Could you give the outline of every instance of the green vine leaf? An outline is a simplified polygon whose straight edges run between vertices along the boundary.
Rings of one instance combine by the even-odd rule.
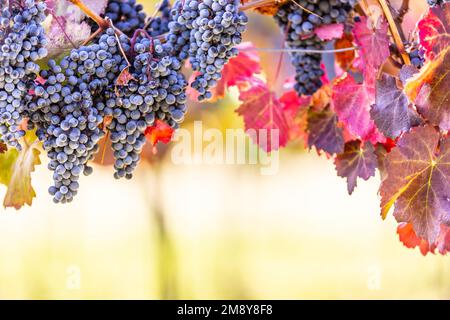
[[[31,184],[31,172],[35,172],[35,166],[41,164],[40,157],[40,152],[38,148],[39,142],[36,137],[35,133],[30,131],[26,135],[23,139],[22,145],[23,147],[21,152],[17,151],[16,149],[10,148],[5,152],[0,154],[0,183],[7,187],[7,191],[3,203],[3,207],[13,207],[18,210],[19,209],[26,204],[31,205],[32,201],[36,194]]]

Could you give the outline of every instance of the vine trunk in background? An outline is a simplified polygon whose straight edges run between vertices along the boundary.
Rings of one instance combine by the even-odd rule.
[[[428,1],[429,8],[417,23],[415,32],[406,40],[401,24],[410,7],[418,3],[404,0],[398,9],[386,0],[296,0],[284,1],[262,0],[245,1],[227,0],[162,0],[153,14],[147,17],[141,5],[132,0],[62,0],[10,0],[1,2],[0,26],[0,182],[8,187],[3,206],[19,209],[25,204],[31,205],[35,192],[31,184],[31,174],[40,163],[42,151],[47,155],[54,182],[49,189],[55,203],[71,203],[78,192],[80,175],[93,173],[91,164],[99,150],[101,159],[108,141],[113,150],[115,178],[132,178],[145,144],[169,143],[173,133],[183,122],[190,100],[214,102],[224,97],[230,87],[238,88],[240,104],[236,112],[243,117],[246,129],[267,131],[267,137],[253,136],[254,143],[267,152],[272,152],[272,146],[284,147],[290,142],[303,139],[306,145],[333,159],[338,175],[346,179],[348,192],[353,193],[359,179],[368,180],[378,170],[382,178],[380,214],[384,220],[391,211],[399,223],[398,232],[401,241],[409,248],[419,247],[422,253],[435,252],[446,254],[450,249],[450,108],[448,92],[450,88],[450,4],[447,0]],[[242,35],[247,29],[247,10],[254,10],[276,20],[284,44],[282,48],[257,48],[250,42],[242,43]],[[288,53],[295,73],[287,80],[285,92],[274,92],[268,85],[258,57],[258,50]],[[325,70],[321,59],[324,53],[335,53],[335,70]],[[279,143],[271,143],[271,130],[278,130]],[[191,79],[186,79],[184,71],[192,68]]]

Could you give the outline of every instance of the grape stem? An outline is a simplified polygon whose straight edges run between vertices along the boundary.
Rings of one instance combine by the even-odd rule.
[[[148,18],[143,29],[147,29],[150,25],[151,23],[155,18],[161,8],[162,4],[163,4],[163,0],[161,0],[157,3],[156,8],[157,9],[153,12],[152,16]]]
[[[103,30],[109,28],[110,24],[107,20],[101,17],[93,11],[81,0],[70,0],[68,1],[80,8],[86,15],[96,22],[97,25]],[[243,11],[260,7],[265,6],[276,4],[285,2],[280,0],[256,0],[244,4],[239,7],[239,11]]]
[[[324,18],[319,15],[311,11],[306,8],[305,8],[298,3],[294,0],[292,0],[293,3],[300,8],[308,13],[313,15],[316,16],[322,20],[324,20],[322,19]]]
[[[387,3],[386,0],[378,0],[379,3],[381,7],[388,22],[390,30],[396,45],[405,64],[410,65],[411,63],[409,56],[406,52],[405,49],[401,35],[397,26]]]
[[[100,28],[104,30],[108,28],[110,26],[109,22],[101,17],[93,11],[81,0],[69,0],[70,2],[78,7],[89,17],[96,22],[96,23]]]
[[[97,24],[101,30],[105,30],[111,26],[111,22],[103,18],[90,9],[82,0],[67,0],[75,5],[81,10]],[[257,8],[285,2],[284,0],[256,0],[254,1],[248,2],[240,6],[238,10],[243,11]],[[154,38],[159,40],[164,41],[166,35],[164,34]],[[124,33],[122,31],[114,27],[115,31],[120,34]],[[90,37],[87,41],[88,44],[91,39]],[[147,23],[149,23],[150,19]]]
[[[88,16],[96,22],[101,29],[105,29],[109,27],[113,27],[117,32],[122,33],[121,31],[114,27],[109,19],[105,19],[101,17],[94,12],[84,4],[82,0],[68,0],[72,3],[77,6]],[[346,48],[329,50],[297,49],[285,48],[257,48],[256,51],[277,52],[291,52],[314,53],[334,53],[350,51],[359,49],[356,47],[350,47]],[[256,0],[254,1],[248,2],[240,6],[238,10],[243,11],[270,5],[277,4],[285,2],[281,0]],[[154,38],[164,41],[165,35],[164,34]],[[127,57],[120,46],[120,49],[125,57]],[[88,42],[91,37],[86,41]]]
[[[93,33],[92,33],[90,37],[83,42],[82,46],[86,46],[88,44],[94,39],[101,33],[104,31],[100,28],[99,28]]]
[[[401,5],[398,11],[398,16],[397,14],[396,20],[400,23],[402,23],[405,15],[408,13],[409,9],[409,0],[403,0]]]
[[[128,59],[126,54],[121,44],[121,42],[118,36],[117,32],[114,33],[114,34],[116,38],[119,49],[124,58],[130,68],[131,64]],[[106,21],[113,29],[117,29],[114,26],[112,21],[108,18],[107,17]]]

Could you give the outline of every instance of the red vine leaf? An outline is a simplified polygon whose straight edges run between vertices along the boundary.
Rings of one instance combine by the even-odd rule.
[[[347,179],[347,185],[348,193],[352,194],[357,184],[357,179],[358,177],[366,180],[375,175],[375,171],[378,163],[374,148],[371,143],[365,143],[363,147],[360,140],[356,140],[345,143],[344,152],[336,156],[335,161],[336,170],[339,176]]]
[[[413,127],[421,124],[422,122],[419,116],[415,110],[409,107],[410,105],[408,98],[397,86],[395,78],[387,74],[383,74],[381,79],[377,80],[376,87],[376,100],[370,111],[371,116],[380,131],[386,136],[392,138],[398,137],[402,132],[406,132]]]
[[[341,24],[326,24],[322,25],[314,30],[314,32],[320,39],[324,41],[328,41],[334,39],[339,39],[343,36],[344,30],[344,24],[340,23]]]
[[[337,80],[332,89],[332,105],[338,116],[339,120],[343,122],[351,134],[356,136],[365,141],[380,142],[384,142],[385,138],[381,134],[376,127],[374,122],[370,117],[370,107],[375,101],[375,88],[365,84],[358,84],[348,73],[342,78]]]
[[[450,46],[450,3],[446,3],[436,7],[430,8],[426,15],[418,22],[417,27],[421,46],[424,50],[427,58],[431,60],[437,55],[448,47]]]
[[[336,113],[328,108],[319,112],[312,109],[308,112],[308,145],[311,149],[314,145],[317,150],[321,150],[330,154],[341,153],[344,151],[344,141],[343,130],[339,127]]]
[[[443,224],[440,227],[440,232],[438,238],[436,242],[430,245],[427,241],[417,236],[411,223],[400,223],[397,228],[397,232],[399,236],[400,241],[408,248],[412,249],[418,247],[424,256],[430,253],[434,253],[437,248],[439,252],[444,255],[448,252],[450,252],[450,227]]]
[[[224,97],[227,89],[233,86],[240,86],[247,83],[255,74],[259,74],[261,71],[260,59],[255,47],[251,42],[244,42],[236,47],[239,51],[239,55],[229,60],[229,62],[223,67],[222,76],[215,87],[211,89],[212,97],[208,102],[213,102]],[[190,87],[186,90],[188,95],[192,100],[197,100],[198,92]],[[191,83],[197,75],[194,71],[189,81]]]
[[[450,227],[447,225],[442,224],[441,226],[441,230],[437,241],[434,245],[436,246],[440,253],[444,255],[445,254],[450,251]]]
[[[405,91],[411,101],[414,101],[419,112],[421,114],[433,124],[438,126],[443,130],[450,130],[450,98],[449,94],[450,82],[450,47],[440,53],[434,60],[429,62],[412,78],[410,78],[405,87]]]
[[[353,34],[357,45],[359,46],[364,60],[367,64],[376,68],[380,67],[390,55],[389,46],[390,43],[388,33],[388,24],[384,19],[380,21],[379,26],[375,29],[369,27],[370,23],[368,23],[367,17],[361,17],[361,21],[355,23],[353,30]]]
[[[385,158],[386,176],[380,188],[381,197],[381,212],[383,219],[387,215],[391,207],[395,204],[394,215],[398,222],[405,222],[412,223],[416,234],[430,243],[434,243],[438,237],[441,223],[450,223],[450,138],[440,139],[439,133],[431,126],[415,128],[401,137],[396,146]]]
[[[379,67],[383,64],[390,55],[389,47],[390,43],[388,33],[388,24],[384,19],[380,19],[379,23],[376,29],[372,28],[370,23],[367,17],[361,17],[361,21],[354,24],[353,33],[356,43],[360,48],[359,53],[361,54],[359,67],[363,73],[367,83],[371,85],[374,84]]]
[[[307,96],[299,97],[295,90],[291,90],[286,92],[281,96],[279,100],[283,107],[282,107],[289,129],[289,141],[291,141],[300,138],[306,138],[307,115],[308,107],[310,104],[311,98]]]
[[[150,142],[152,146],[157,146],[155,145],[159,142],[166,144],[170,142],[172,138],[174,131],[174,129],[166,123],[158,119],[158,120],[155,121],[154,125],[147,127],[145,134],[147,138]]]
[[[269,88],[266,83],[259,79],[254,78],[249,89],[240,93],[239,99],[242,103],[236,111],[239,115],[243,116],[246,130],[252,130],[251,138],[258,146],[267,152],[277,149],[286,145],[289,139],[289,128],[283,110],[283,106],[275,94]]]
[[[0,183],[7,187],[7,191],[3,203],[4,207],[13,207],[18,210],[25,204],[31,205],[32,201],[36,194],[31,184],[31,172],[35,171],[35,166],[41,164],[39,156],[40,152],[38,148],[38,140],[33,132],[28,132],[24,138],[22,144],[22,149],[20,152],[13,148],[9,148],[6,152],[0,153]]]
[[[400,223],[397,228],[397,234],[399,235],[399,239],[405,247],[412,249],[419,247],[420,250],[423,256],[427,255],[430,252],[434,253],[434,248],[430,248],[429,243],[425,240],[417,236],[415,232],[411,223]]]

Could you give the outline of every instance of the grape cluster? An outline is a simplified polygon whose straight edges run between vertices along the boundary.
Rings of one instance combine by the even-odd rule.
[[[158,12],[160,15],[153,18],[148,22],[148,26],[146,30],[148,34],[152,37],[156,37],[164,34],[169,31],[169,23],[171,20],[171,6],[169,0],[162,0],[162,1],[158,8]]]
[[[163,120],[174,128],[183,120],[186,109],[186,96],[185,91],[187,83],[183,75],[180,71],[182,64],[176,57],[171,57],[163,48],[160,42],[143,37],[138,37],[136,43],[132,44],[136,56],[130,70],[132,78],[127,85],[119,88],[113,112],[113,118],[108,127],[110,131],[115,160],[115,178],[132,178],[132,174],[140,159],[140,154],[145,142],[145,129],[154,124],[155,119]],[[124,48],[128,47],[123,44]]]
[[[147,16],[143,10],[143,5],[136,3],[136,0],[110,0],[103,16],[110,18],[114,26],[130,37],[134,35],[137,30],[146,30],[151,37],[156,37],[166,33],[169,31],[168,25],[171,17],[171,6],[169,0],[162,0],[158,8],[158,15],[152,18],[147,22]],[[91,25],[92,31],[96,31],[98,27],[94,22],[89,19],[88,21]]]
[[[100,128],[104,123],[109,131],[115,158],[115,178],[130,178],[140,159],[140,154],[145,143],[145,130],[158,118],[175,127],[183,120],[186,109],[186,81],[180,71],[182,63],[175,58],[168,56],[159,42],[140,36],[131,41],[126,35],[116,36],[114,29],[109,29],[98,38],[96,43],[75,49],[58,64],[51,59],[48,64],[48,70],[41,71],[41,75],[45,80],[45,84],[35,87],[35,101],[30,104],[31,114],[30,123],[36,127],[38,138],[43,141],[43,145],[50,159],[49,168],[53,173],[54,184],[48,189],[55,202],[71,202],[79,187],[78,179],[83,172],[87,176],[93,172],[88,163],[99,149],[98,141],[106,134]],[[118,85],[117,81],[127,71],[131,79],[123,85]],[[130,54],[132,51],[135,55],[131,66],[122,51]]]
[[[184,62],[189,56],[189,51],[190,31],[187,27],[187,23],[191,24],[194,17],[194,15],[191,11],[187,11],[183,9],[183,1],[177,0],[173,5],[172,9],[170,13],[170,21],[168,24],[169,31],[165,37],[166,43],[164,44],[165,50],[169,52],[171,56],[176,56],[179,60]]]
[[[246,14],[238,11],[239,1],[233,0],[208,0],[200,1],[192,0],[186,2],[183,8],[183,14],[188,14],[191,16],[186,25],[190,32],[189,58],[193,70],[199,72],[191,86],[199,92],[199,100],[209,99],[212,95],[209,89],[215,86],[217,82],[221,77],[221,73],[225,64],[232,58],[238,55],[238,50],[234,47],[242,41],[242,33],[245,31],[248,20]]]
[[[238,53],[235,46],[239,43],[247,22],[247,17],[238,11],[239,2],[232,0],[177,0],[171,8],[169,0],[164,0],[159,7],[159,15],[145,23],[146,18],[141,7],[132,0],[124,1],[110,0],[105,14],[125,33],[117,33],[112,27],[100,33],[88,44],[72,50],[63,56],[59,62],[50,59],[44,71],[35,63],[47,55],[45,34],[41,24],[45,18],[45,5],[43,1],[25,0],[1,11],[0,26],[0,138],[12,146],[21,147],[16,140],[26,133],[21,129],[22,119],[28,119],[26,129],[36,129],[36,134],[49,158],[48,168],[53,174],[53,183],[49,190],[55,203],[70,203],[78,192],[80,175],[90,175],[93,169],[88,165],[99,149],[99,142],[109,131],[115,162],[115,178],[131,178],[140,158],[141,151],[146,141],[145,132],[158,118],[176,129],[184,119],[186,111],[186,88],[188,84],[180,69],[189,57],[193,67],[199,74],[193,84],[203,99],[210,97],[209,89],[220,79],[224,64]]]
[[[109,29],[100,37],[98,43],[72,50],[69,55],[63,58],[59,64],[51,59],[48,64],[48,70],[42,70],[41,75],[45,80],[45,84],[35,87],[35,101],[30,104],[31,114],[30,121],[37,129],[37,136],[41,140],[50,160],[48,167],[53,173],[54,185],[50,187],[49,191],[54,197],[55,202],[70,202],[76,194],[79,186],[78,179],[83,172],[86,176],[93,172],[88,163],[99,149],[98,143],[105,133],[99,128],[106,116],[113,113],[113,105],[104,104],[99,98],[105,91],[114,90],[114,85],[123,60],[114,31]]]
[[[446,3],[449,3],[450,1],[450,0],[427,0],[428,4],[432,7],[436,6],[440,6]]]
[[[0,27],[2,34],[0,50],[0,140],[12,147],[21,148],[18,139],[25,135],[25,131],[20,128],[23,118],[27,116],[29,99],[28,91],[34,87],[33,81],[40,69],[36,62],[47,56],[47,42],[42,24],[45,18],[46,5],[43,1],[25,0],[22,6],[14,4],[1,10]]]
[[[310,95],[316,92],[322,85],[321,77],[325,74],[321,68],[321,54],[313,52],[301,52],[301,50],[322,50],[325,44],[313,34],[314,29],[324,24],[339,23],[345,22],[357,1],[353,0],[299,0],[298,3],[289,2],[281,6],[274,17],[285,37],[285,44],[287,48],[300,51],[295,51],[291,52],[291,60],[292,64],[295,68],[296,73],[295,77],[296,81],[294,87],[299,95]]]
[[[146,15],[141,4],[137,4],[135,0],[109,0],[108,5],[105,11],[105,16],[109,17],[115,26],[127,35],[132,36],[135,30],[139,29],[144,27],[146,18]]]
[[[424,58],[424,54],[422,50],[418,49],[412,49],[409,53],[410,58],[411,62],[412,65],[419,69],[422,67],[423,67],[425,61]]]
[[[210,88],[214,87],[221,76],[221,71],[229,59],[239,54],[235,46],[241,42],[242,38],[241,34],[244,30],[248,20],[245,14],[238,11],[239,1],[235,0],[208,0],[202,1],[192,0],[188,1],[176,0],[172,8],[168,0],[164,0],[158,8],[159,16],[151,19],[145,30],[149,37],[154,38],[165,34],[165,43],[155,48],[159,48],[158,54],[164,52],[171,56],[176,57],[181,64],[189,57],[193,69],[199,73],[192,85],[200,94],[199,100],[211,98]],[[145,23],[131,23],[122,28],[119,21],[126,20],[113,13],[119,10],[119,5],[113,1],[109,5],[105,15],[111,18],[114,24],[125,33],[135,35],[145,27]],[[123,2],[127,5],[127,9],[136,2]],[[141,20],[145,20],[144,15]]]

